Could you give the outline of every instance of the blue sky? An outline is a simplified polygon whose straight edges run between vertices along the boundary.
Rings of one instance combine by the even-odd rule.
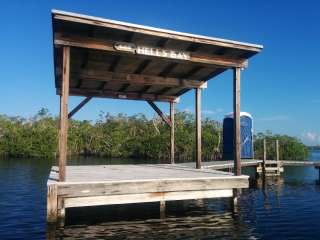
[[[53,75],[51,17],[50,13],[51,9],[57,9],[169,29],[235,40],[255,43],[264,45],[264,50],[249,61],[249,67],[242,72],[241,110],[250,112],[254,118],[255,131],[271,130],[275,133],[287,134],[299,137],[307,144],[320,144],[320,78],[320,27],[320,1],[314,1],[209,1],[124,1],[14,1],[2,1],[0,20],[1,24],[0,53],[0,80],[2,84],[0,99],[0,114],[15,115],[30,117],[42,107],[46,107],[54,114],[58,114],[59,100],[55,93]],[[232,110],[232,72],[229,71],[209,82],[208,87],[203,93],[203,115],[221,121],[224,115]],[[154,111],[144,102],[94,99],[74,117],[80,119],[96,119],[100,111],[116,114],[122,112],[129,114],[144,113],[149,117],[153,117]],[[194,110],[194,93],[192,91],[182,96],[177,108],[181,110]],[[78,103],[81,98],[70,98],[70,108]],[[164,111],[168,111],[167,104],[160,104]]]

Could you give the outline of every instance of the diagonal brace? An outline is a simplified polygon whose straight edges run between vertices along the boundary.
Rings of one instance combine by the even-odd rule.
[[[157,106],[153,101],[147,101],[148,103],[162,119],[170,128],[172,124],[170,120]]]
[[[90,96],[88,97],[87,97],[78,104],[68,115],[68,119],[69,119],[77,112],[86,104],[93,98]]]

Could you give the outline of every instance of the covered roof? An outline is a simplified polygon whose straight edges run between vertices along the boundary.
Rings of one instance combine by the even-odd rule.
[[[174,101],[181,95],[191,89],[206,86],[206,82],[228,69],[238,67],[243,68],[247,66],[247,60],[262,49],[261,45],[252,44],[179,32],[116,21],[62,11],[52,10],[52,16],[54,47],[55,86],[59,95],[61,90],[62,70],[62,46],[71,46],[70,61],[70,96],[85,96],[157,101]]]

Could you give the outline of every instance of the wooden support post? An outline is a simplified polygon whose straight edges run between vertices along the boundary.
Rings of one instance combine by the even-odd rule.
[[[93,98],[91,97],[87,97],[77,105],[68,115],[68,119],[69,119],[77,112],[86,104]]]
[[[60,121],[59,144],[59,181],[65,181],[65,172],[67,153],[67,143],[68,121],[68,107],[69,85],[70,63],[70,47],[64,46],[63,49],[63,64],[62,89],[60,99]]]
[[[170,103],[170,119],[171,123],[170,142],[170,152],[171,164],[174,164],[175,162],[175,132],[174,115],[174,103],[172,100]]]
[[[234,174],[238,176],[241,175],[241,152],[240,131],[240,76],[241,68],[234,68],[233,90],[233,100],[234,130]]]
[[[201,88],[196,88],[195,91],[196,104],[195,108],[196,122],[196,168],[199,169],[201,168],[202,164],[202,154],[201,149],[202,151],[201,140]]]
[[[47,187],[47,221],[48,223],[52,223],[57,221],[58,202],[57,201],[57,185],[55,184],[48,184]]]

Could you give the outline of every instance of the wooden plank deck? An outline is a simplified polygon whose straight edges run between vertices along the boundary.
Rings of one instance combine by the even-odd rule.
[[[143,164],[139,165],[101,165],[79,166],[66,166],[66,182],[58,182],[59,175],[58,168],[53,166],[48,181],[48,222],[55,222],[59,216],[63,218],[65,213],[65,208],[113,204],[121,204],[150,202],[207,198],[233,197],[233,189],[249,187],[248,176],[234,176],[233,174],[209,169],[196,169],[178,164]]]

